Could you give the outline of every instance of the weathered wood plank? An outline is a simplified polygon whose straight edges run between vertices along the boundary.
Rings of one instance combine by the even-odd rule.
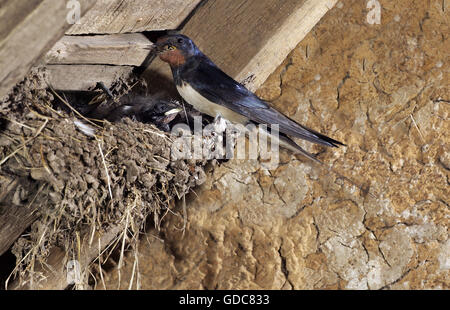
[[[0,7],[0,99],[7,94],[12,87],[23,78],[33,64],[49,49],[50,49],[71,25],[65,20],[70,10],[66,8],[67,1],[41,0],[26,1],[26,6],[23,1],[9,0],[3,0]],[[81,14],[85,13],[90,7],[94,5],[96,0],[79,0],[80,4]]]
[[[152,43],[142,34],[119,34],[86,36],[65,36],[55,44],[55,45],[45,56],[44,61],[49,64],[97,64],[120,65],[132,65],[137,66],[141,65],[149,54],[149,50],[144,48],[151,47]]]
[[[34,272],[40,272],[46,275],[44,280],[32,284],[28,282],[22,285],[18,281],[14,281],[8,288],[18,290],[29,289],[50,290],[63,290],[71,283],[67,283],[67,261],[68,263],[67,253],[61,249],[56,247],[51,249],[48,260],[45,263],[45,265],[37,264]],[[96,232],[90,244],[90,236],[86,235],[81,238],[80,251],[82,254],[78,259],[81,280],[85,280],[89,275],[89,267],[92,261],[96,259],[103,250],[106,247],[118,236],[123,229],[122,225],[118,224],[102,234]]]
[[[95,65],[48,65],[47,67],[49,75],[49,79],[48,83],[56,90],[68,91],[91,90],[95,88],[97,82],[103,82],[106,87],[110,88],[112,84],[120,78],[127,79],[133,70],[133,66],[117,66]]]
[[[31,14],[33,11],[43,0],[24,1],[8,0],[2,0],[0,7],[0,42],[4,40],[8,36],[10,31],[16,27],[16,25],[21,24],[25,20],[27,16]]]
[[[305,36],[329,9],[333,7],[337,0],[287,0],[283,1],[275,0],[252,1],[240,0],[211,0],[198,9],[194,15],[186,24],[181,32],[192,38],[203,52],[209,56],[217,65],[230,75],[239,81],[245,81],[248,88],[253,91],[258,88],[286,57],[289,53]],[[149,70],[171,79],[170,70],[167,65],[158,60],[150,65]]]
[[[38,191],[38,188],[43,185],[39,183],[33,183],[25,177],[9,177],[5,175],[1,175],[2,181],[0,184],[0,255],[7,251],[8,249],[24,231],[29,226],[37,219],[36,211],[41,205],[41,201],[34,201],[34,195],[28,193]],[[25,188],[21,193],[27,193],[26,199],[37,203],[26,205],[22,205],[17,202],[19,196],[18,192]]]
[[[92,9],[86,16],[82,18],[79,25],[74,25],[66,34],[97,34],[136,32],[155,30],[176,29],[201,0],[126,0],[98,0],[96,5]]]

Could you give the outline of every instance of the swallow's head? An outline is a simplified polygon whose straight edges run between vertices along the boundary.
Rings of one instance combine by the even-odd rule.
[[[197,54],[199,51],[195,44],[193,43],[191,39],[184,35],[178,34],[174,35],[169,35],[159,38],[156,43],[156,51],[159,55],[160,59],[168,63],[173,67],[176,67],[184,64],[187,59]]]

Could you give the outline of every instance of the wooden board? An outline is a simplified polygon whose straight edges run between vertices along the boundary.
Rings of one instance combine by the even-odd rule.
[[[176,29],[201,0],[98,0],[96,5],[92,9],[86,16],[81,19],[81,23],[71,28],[66,34],[104,34],[134,32],[140,32],[148,30],[155,30]]]
[[[295,46],[299,43],[328,10],[334,6],[337,0],[287,0],[283,1],[275,0],[249,1],[245,0],[209,0],[194,13],[181,32],[192,38],[202,51],[227,73],[239,81],[246,81],[246,86],[254,92],[281,63]],[[167,65],[159,61],[155,61],[149,68],[150,79],[153,72],[171,79],[171,72]]]
[[[67,263],[71,258],[67,258],[67,253],[61,249],[55,247],[50,250],[49,257],[44,265],[37,263],[34,272],[45,274],[45,279],[37,283],[32,283],[28,282],[22,285],[18,281],[14,281],[7,289],[24,290],[24,289],[55,290],[64,290],[69,284],[67,281]],[[121,225],[117,225],[102,233],[95,232],[91,241],[89,235],[86,235],[81,238],[80,251],[78,252],[83,254],[75,260],[79,263],[79,268],[81,279],[85,280],[89,275],[89,267],[92,261],[96,259],[103,250],[106,247],[122,232],[123,228]]]
[[[55,45],[45,56],[44,61],[49,64],[97,64],[120,65],[129,65],[138,66],[142,64],[150,52],[147,48],[151,47],[152,43],[142,34],[119,34],[86,36],[65,36],[55,44]]]
[[[35,201],[36,196],[28,193],[26,190],[22,192],[27,194],[24,200],[28,199],[30,201],[37,202],[28,205],[24,205],[17,203],[17,194],[22,188],[33,189],[29,192],[37,192],[42,185],[41,183],[30,180],[24,176],[13,176],[1,175],[2,180],[0,183],[0,256],[9,249],[9,248],[23,232],[28,227],[37,219],[36,211],[42,205],[42,201]]]
[[[66,8],[66,1],[43,0],[22,1],[12,0],[2,0],[0,8],[0,100],[5,96],[12,87],[24,77],[31,67],[46,51],[50,49],[71,25],[68,23],[66,18],[70,10]],[[94,5],[96,0],[80,0],[81,14],[84,14],[90,7]]]
[[[53,89],[67,91],[90,90],[94,89],[98,81],[99,82],[103,82],[106,87],[110,88],[113,82],[117,81],[120,77],[125,79],[132,73],[133,67],[129,66],[116,66],[94,65],[48,65],[47,67],[49,78],[47,82],[51,85]]]

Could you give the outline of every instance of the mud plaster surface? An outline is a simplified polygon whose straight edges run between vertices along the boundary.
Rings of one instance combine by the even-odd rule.
[[[376,197],[362,194],[360,190],[316,165],[283,152],[280,166],[275,170],[265,171],[258,162],[231,160],[208,174],[207,182],[195,191],[188,203],[188,224],[184,236],[176,227],[183,226],[179,217],[169,216],[160,233],[151,230],[142,239],[138,255],[129,258],[122,272],[122,281],[128,283],[136,256],[139,260],[139,288],[150,289],[317,289],[323,288],[370,289],[449,289],[450,243],[448,238],[449,210],[450,129],[449,120],[449,1],[395,1],[379,1],[382,8],[380,26],[366,23],[366,1],[340,1],[296,48],[258,91],[260,96],[297,121],[346,143],[348,147],[328,149],[302,144],[309,150],[320,154],[319,158],[361,184],[370,185],[370,190]],[[115,271],[107,275],[107,287],[117,287],[117,275]]]

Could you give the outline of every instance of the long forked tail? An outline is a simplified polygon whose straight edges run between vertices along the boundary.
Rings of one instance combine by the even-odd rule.
[[[278,124],[279,128],[279,132],[289,136],[302,139],[318,144],[326,146],[333,147],[345,146],[345,144],[341,142],[331,138],[312,129],[298,123],[292,119],[286,116],[281,114],[277,111],[273,109],[265,110],[265,118],[268,118],[270,120],[270,124]]]
[[[328,146],[337,147],[342,146],[346,146],[345,144],[341,142],[331,138],[316,131],[306,127],[300,125],[301,127],[312,134],[316,136],[316,141],[312,141],[312,142]]]

